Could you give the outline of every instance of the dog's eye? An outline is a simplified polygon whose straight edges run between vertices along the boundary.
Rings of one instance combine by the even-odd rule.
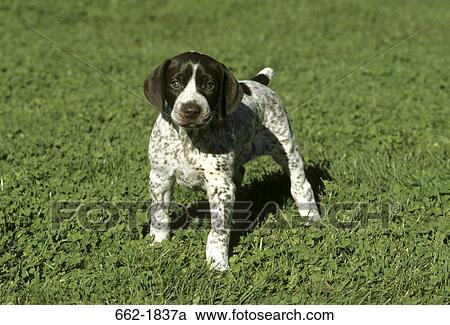
[[[208,81],[207,83],[206,81],[205,88],[207,90],[213,90],[215,87],[215,83],[212,81]]]
[[[177,80],[173,80],[170,84],[172,88],[176,89],[180,88],[180,82]]]

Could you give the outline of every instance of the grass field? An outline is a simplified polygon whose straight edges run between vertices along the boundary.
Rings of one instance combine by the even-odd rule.
[[[23,304],[64,303],[203,304],[446,304],[450,303],[450,102],[449,98],[450,8],[448,1],[144,1],[41,1],[3,1],[0,5],[1,46],[0,145],[0,303]],[[254,213],[268,201],[276,201],[282,208],[259,219],[256,228],[234,235],[230,271],[222,275],[209,272],[203,258],[208,228],[203,220],[193,220],[189,228],[176,230],[172,239],[157,247],[149,247],[145,212],[136,213],[136,227],[130,227],[130,216],[121,209],[118,221],[93,229],[77,216],[55,221],[54,202],[148,202],[147,180],[150,168],[147,157],[148,140],[157,112],[142,100],[142,84],[149,71],[167,57],[192,49],[207,53],[229,66],[241,80],[249,77],[266,65],[275,68],[276,75],[271,86],[283,99],[291,118],[293,130],[302,149],[309,176],[319,197],[325,219],[323,229],[279,226],[284,218],[298,219],[286,180],[272,160],[263,158],[251,163],[238,197],[255,201]],[[337,229],[326,215],[327,207],[347,202],[366,202],[373,213],[382,202],[398,203],[399,210],[381,210],[386,224],[371,218],[366,225]],[[121,88],[25,26],[28,24],[137,94],[139,98]],[[174,201],[186,205],[205,199],[205,195],[177,188]],[[305,101],[367,62],[368,64],[310,101]],[[363,212],[339,214],[340,221],[358,221]],[[109,215],[99,212],[90,216],[90,222],[101,224]],[[398,42],[419,30],[416,34],[394,46]]]

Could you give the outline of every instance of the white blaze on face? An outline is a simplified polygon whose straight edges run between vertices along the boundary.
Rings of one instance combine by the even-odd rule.
[[[186,86],[176,99],[172,113],[172,117],[176,122],[180,122],[183,118],[182,113],[183,106],[187,103],[195,103],[202,109],[198,118],[200,122],[207,117],[210,113],[210,108],[206,98],[202,94],[198,92],[195,79],[197,71],[198,64],[193,64],[193,70],[192,75]]]

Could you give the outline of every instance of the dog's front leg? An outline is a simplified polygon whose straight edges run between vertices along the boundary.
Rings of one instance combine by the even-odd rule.
[[[150,173],[149,182],[149,186],[151,197],[151,220],[150,233],[153,237],[153,243],[158,243],[169,237],[170,231],[170,219],[168,211],[174,184],[174,177],[152,169]]]
[[[235,185],[232,180],[228,175],[220,175],[214,174],[206,177],[207,181],[207,191],[209,200],[211,215],[211,229],[208,236],[206,250],[206,255],[207,261],[210,265],[211,269],[219,271],[224,271],[229,268],[228,259],[228,251],[231,226],[232,213],[235,197]]]

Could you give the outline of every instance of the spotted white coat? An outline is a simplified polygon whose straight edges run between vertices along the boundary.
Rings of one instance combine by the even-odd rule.
[[[236,110],[227,116],[219,128],[208,125],[200,129],[188,129],[178,126],[162,115],[157,118],[152,131],[149,147],[149,156],[151,163],[149,183],[152,202],[152,211],[150,232],[155,244],[170,237],[170,219],[168,211],[175,182],[194,189],[206,190],[210,204],[211,214],[211,229],[207,238],[206,258],[213,270],[224,271],[228,269],[228,249],[233,206],[236,188],[241,182],[244,173],[243,164],[262,155],[271,155],[290,177],[291,183],[291,193],[298,207],[299,214],[315,222],[321,221],[311,186],[305,176],[303,162],[298,145],[292,134],[287,114],[279,97],[267,86],[252,80],[239,81],[249,90],[243,95],[241,104]],[[180,104],[194,100],[203,106],[208,115],[209,105],[196,90],[194,81],[196,66],[186,89],[177,97],[171,117],[176,120]],[[274,71],[270,68],[264,68],[258,75],[271,79]]]

